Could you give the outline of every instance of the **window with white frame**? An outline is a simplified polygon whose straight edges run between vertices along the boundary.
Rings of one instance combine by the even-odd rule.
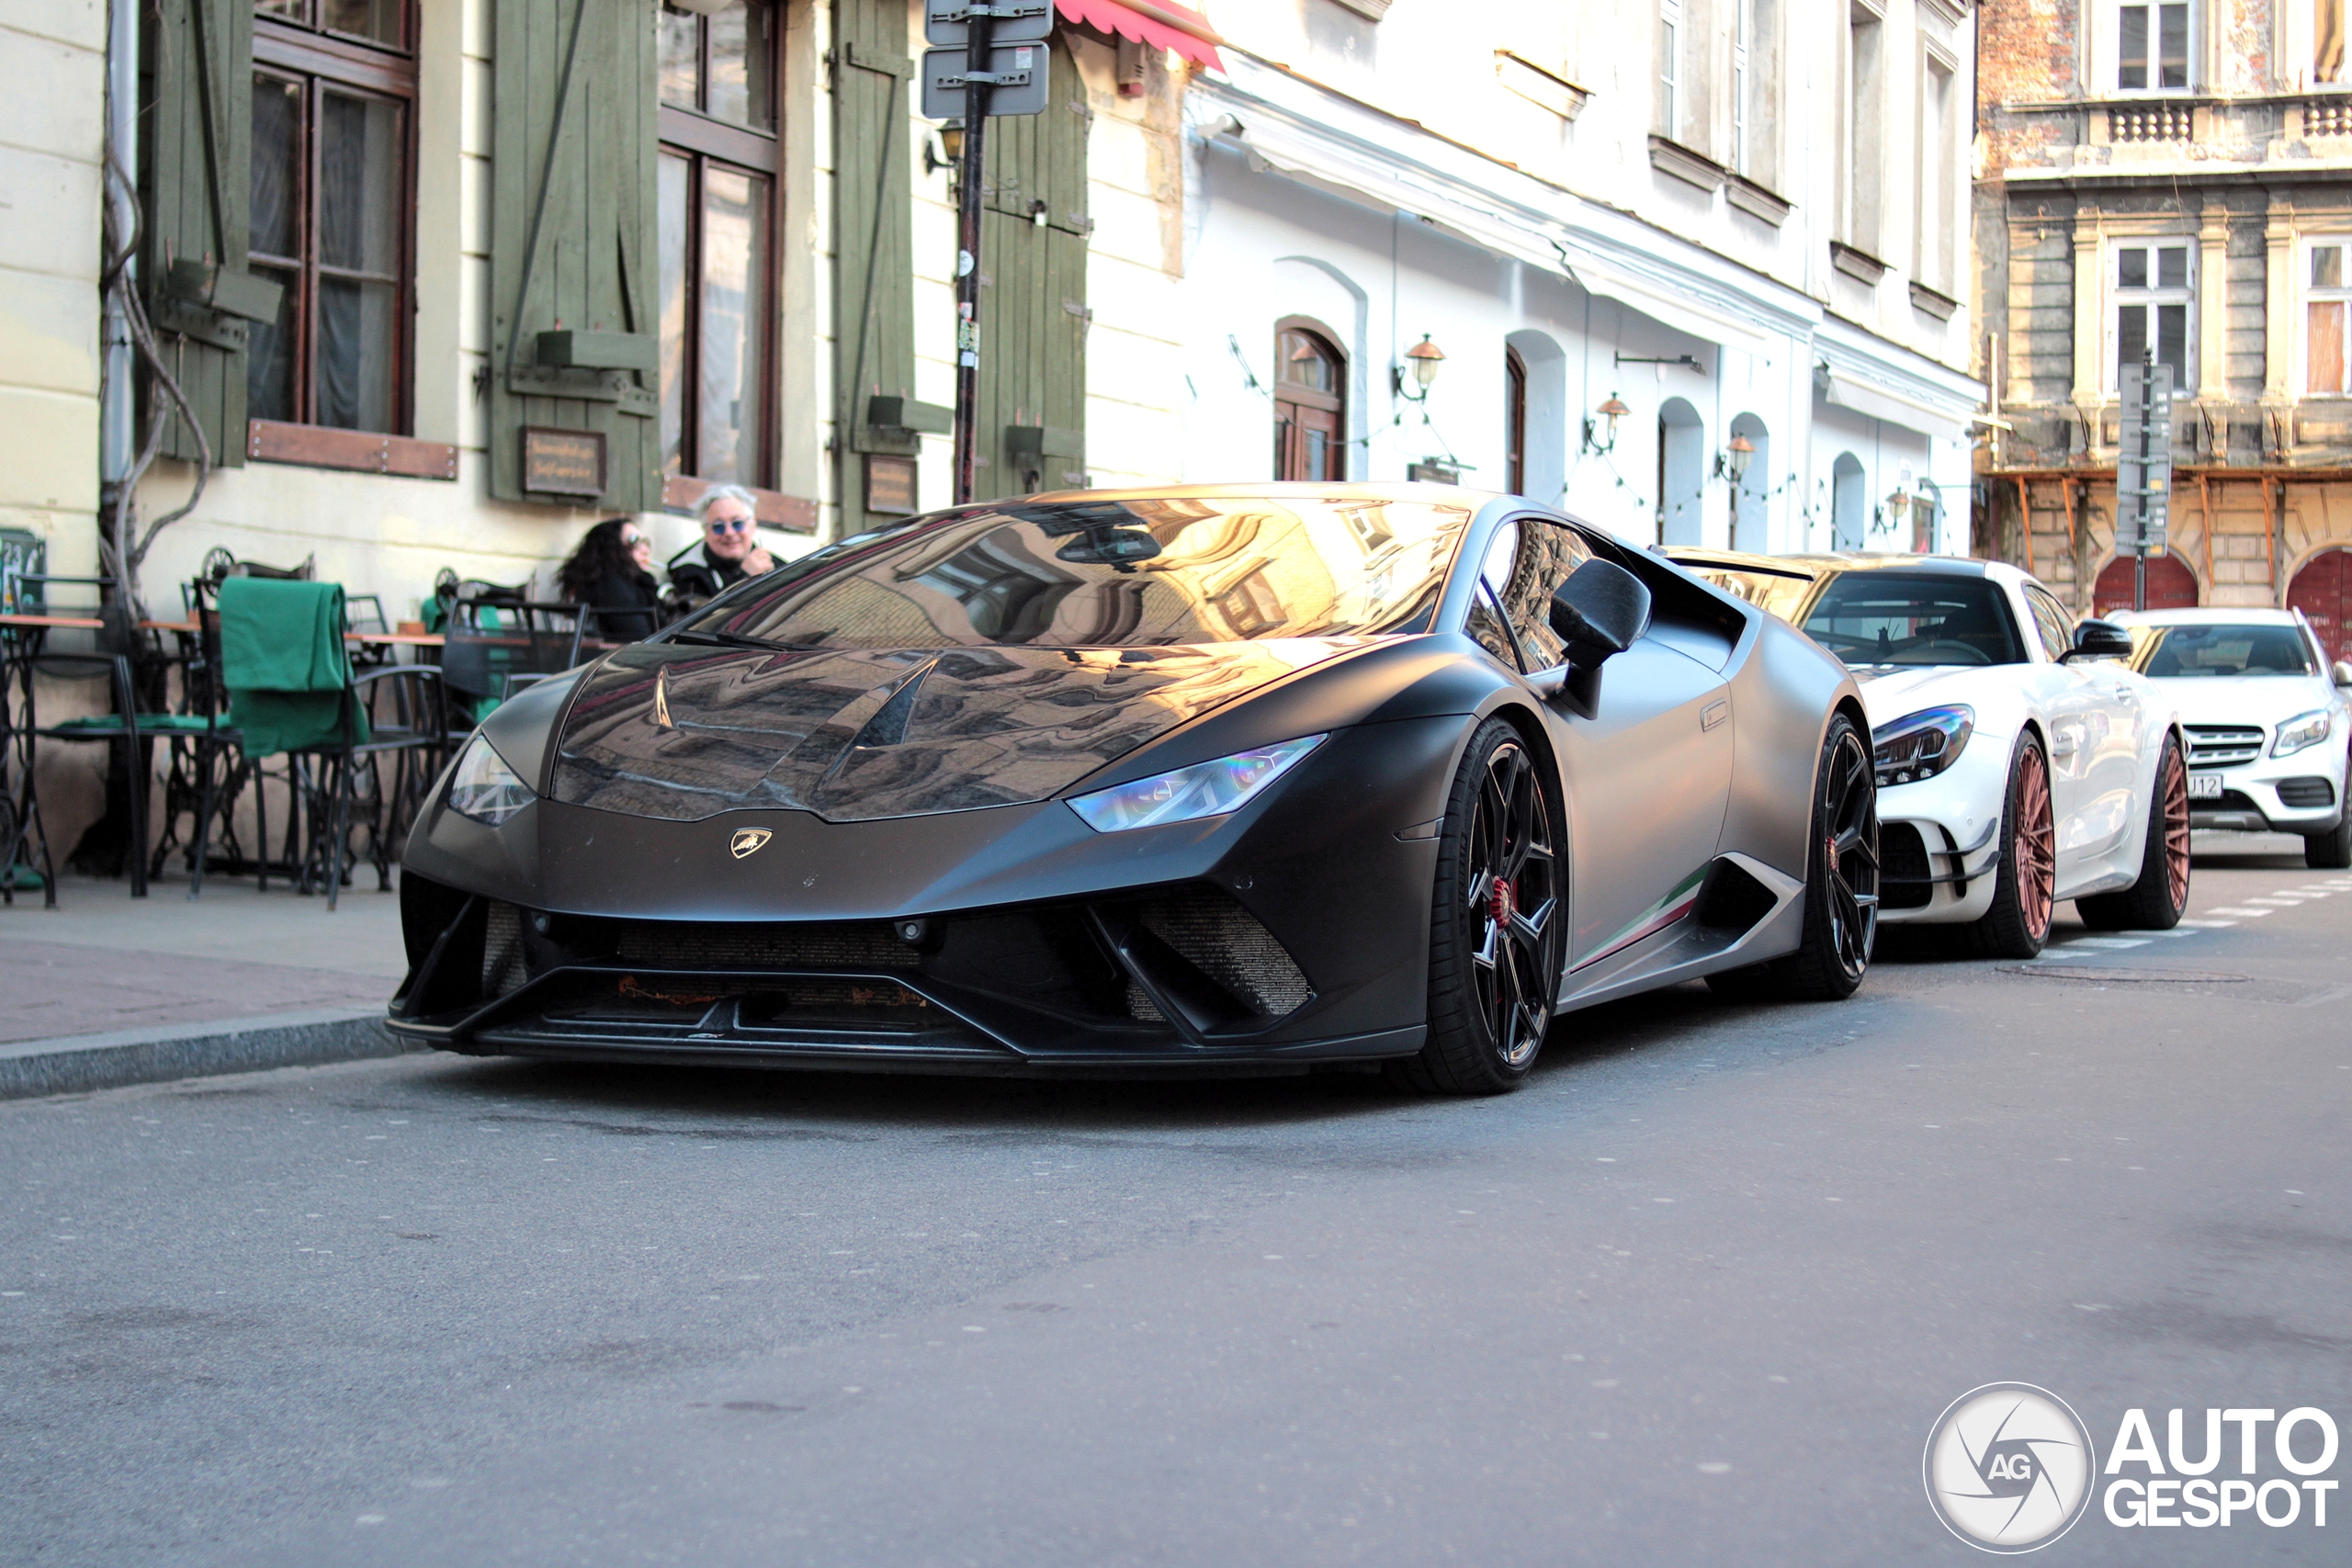
[[[2352,239],[2337,237],[2312,242],[2307,247],[2306,283],[2305,387],[2308,394],[2340,395],[2352,391],[2352,378],[2347,378],[2347,366],[2352,364],[2352,352],[2347,352],[2347,333],[2352,333]]]
[[[1679,139],[1680,128],[1681,56],[1684,25],[1682,0],[1659,0],[1657,39],[1658,130],[1670,139]]]
[[[2120,367],[2140,362],[2152,344],[2158,363],[2171,369],[2176,391],[2195,387],[2191,324],[2194,319],[2193,244],[2188,240],[2125,243],[2113,250],[2114,384],[2120,388]]]
[[[1918,208],[1917,224],[1918,245],[1914,276],[1931,288],[1948,293],[1955,288],[1952,205],[1961,175],[1956,164],[1956,74],[1953,67],[1931,52],[1925,59],[1919,124],[1918,171],[1915,185]]]
[[[2117,55],[2119,90],[2126,92],[2153,92],[2184,90],[2189,87],[2192,8],[2187,0],[2126,0],[2118,6]]]

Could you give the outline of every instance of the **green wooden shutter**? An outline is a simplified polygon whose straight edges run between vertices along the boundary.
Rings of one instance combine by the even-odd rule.
[[[491,352],[486,428],[492,496],[645,511],[661,506],[658,325],[655,319],[657,91],[655,67],[656,0],[500,0],[495,8],[492,193]],[[596,433],[605,438],[606,488],[598,498],[527,490],[522,461],[523,432],[530,427]]]
[[[908,7],[903,0],[835,0],[832,112],[834,238],[833,345],[841,535],[854,534],[888,518],[865,510],[864,453],[916,453],[919,440],[904,427],[875,424],[871,412],[876,397],[911,402],[914,397],[912,254],[907,84],[913,72],[909,54]]]
[[[1050,46],[1050,103],[1039,116],[993,118],[989,131],[989,195],[984,225],[978,450],[989,465],[976,478],[976,493],[995,497],[1084,484],[1085,344],[1091,314],[1086,302],[1089,215],[1086,151],[1091,112],[1076,62],[1058,36]]]
[[[245,275],[249,231],[253,0],[153,0],[144,31],[143,93],[148,116],[141,184],[145,232],[141,265],[141,289],[167,365],[198,414],[217,466],[243,465],[247,401],[246,312],[254,310],[255,281]],[[166,412],[163,453],[191,460],[198,455],[196,436],[175,412]],[[262,305],[274,314],[276,291],[261,285]]]

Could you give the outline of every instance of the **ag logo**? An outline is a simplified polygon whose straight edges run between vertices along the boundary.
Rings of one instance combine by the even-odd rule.
[[[2034,1551],[2059,1538],[2081,1517],[2090,1499],[2096,1458],[2087,1431],[2071,1408],[2054,1395],[2031,1384],[2002,1382],[1973,1389],[1948,1406],[1931,1429],[1923,1461],[1926,1490],[1939,1518],[1963,1541],[1988,1551],[2008,1555]]]
[[[729,847],[733,857],[740,860],[747,857],[761,849],[773,836],[772,830],[763,829],[739,829],[732,834]]]

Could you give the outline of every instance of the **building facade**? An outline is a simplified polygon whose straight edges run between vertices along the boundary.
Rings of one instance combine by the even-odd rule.
[[[2343,0],[1988,0],[1982,9],[1976,294],[1984,318],[1997,420],[1981,456],[1980,548],[2030,567],[2086,611],[2131,603],[2132,564],[2113,548],[2120,368],[2152,347],[2174,381],[2174,474],[2167,552],[2150,562],[2151,604],[2301,606],[2343,659],[2352,568],[2352,383],[2346,369],[2352,293],[2352,70],[2346,70]]]
[[[1566,506],[1630,539],[1785,551],[1838,547],[1965,551],[1972,418],[1980,407],[1966,287],[1967,127],[1974,45],[1968,8],[1941,0],[1859,0],[1839,8],[1772,0],[1611,0],[1544,9],[1489,0],[1288,0],[1218,12],[1225,71],[1196,73],[1187,95],[1182,471],[1189,477],[1402,478],[1436,473]]]

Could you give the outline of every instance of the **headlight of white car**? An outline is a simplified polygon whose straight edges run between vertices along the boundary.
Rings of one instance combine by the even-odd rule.
[[[2327,710],[2315,710],[2290,719],[2278,727],[2270,752],[2273,757],[2289,756],[2327,739],[2332,732],[2332,717]]]
[[[1916,712],[1873,728],[1875,783],[1881,787],[1925,780],[1944,771],[1957,761],[1973,732],[1973,710],[1963,704]]]
[[[449,807],[463,817],[494,827],[503,824],[535,799],[534,793],[482,735],[477,733],[467,744],[453,769],[447,795]]]
[[[1230,813],[1264,790],[1327,737],[1316,735],[1236,754],[1071,798],[1069,805],[1095,830],[1104,832],[1179,822]]]

